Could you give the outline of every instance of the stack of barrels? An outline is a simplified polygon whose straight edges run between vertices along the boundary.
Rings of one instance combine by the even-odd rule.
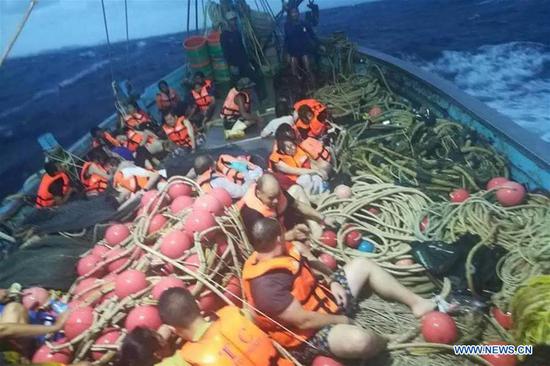
[[[207,37],[201,36],[192,36],[185,39],[183,45],[187,55],[188,62],[193,72],[202,71],[208,79],[213,77],[217,83],[227,83],[230,79],[229,69],[225,61],[220,41],[221,32],[217,31],[212,31]]]

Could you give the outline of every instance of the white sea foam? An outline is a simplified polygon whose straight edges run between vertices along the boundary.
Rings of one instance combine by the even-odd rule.
[[[451,80],[460,88],[469,94],[478,98],[527,129],[537,134],[546,141],[550,141],[550,76],[550,49],[546,46],[534,43],[520,42],[512,42],[503,44],[483,46],[473,52],[451,51],[444,51],[441,57],[433,62],[423,65],[423,68]]]
[[[88,75],[93,73],[100,69],[109,63],[109,60],[102,60],[91,65],[85,69],[70,77],[65,79],[59,83],[58,82],[59,87],[66,87],[71,85],[80,80]]]

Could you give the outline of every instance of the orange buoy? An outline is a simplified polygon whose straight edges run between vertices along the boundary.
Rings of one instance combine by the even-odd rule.
[[[342,199],[346,199],[351,198],[353,193],[352,192],[351,188],[349,186],[341,184],[342,185],[338,185],[334,190],[335,195],[339,198]]]
[[[107,264],[107,268],[109,272],[113,272],[122,267],[128,263],[129,259],[126,255],[122,257],[112,261]],[[121,248],[114,248],[106,255],[106,259],[109,260],[113,258],[117,257],[121,255],[125,252],[125,249]]]
[[[336,270],[337,268],[337,262],[335,258],[331,254],[325,253],[323,253],[319,255],[319,260],[328,267],[333,270]]]
[[[322,235],[320,239],[323,243],[324,244],[331,247],[336,247],[337,245],[337,236],[335,232],[331,230],[325,230]]]
[[[188,185],[183,183],[175,183],[170,186],[168,190],[168,194],[171,199],[174,200],[178,197],[185,196],[189,196],[192,194],[192,190],[191,186]]]
[[[154,330],[157,330],[162,324],[158,310],[156,306],[148,305],[144,305],[142,306],[138,306],[132,309],[129,313],[126,319],[125,324],[126,329],[130,332],[137,327],[143,327]]]
[[[164,277],[159,280],[154,286],[151,293],[153,299],[158,300],[164,291],[168,290],[170,288],[186,288],[184,283],[181,279],[171,276],[167,276],[169,277]]]
[[[199,233],[216,226],[216,222],[213,215],[206,211],[197,211],[193,210],[193,211],[187,218],[184,225],[185,231],[190,234]],[[214,238],[217,232],[213,231],[208,237],[210,238]]]
[[[357,248],[362,239],[361,234],[359,231],[354,230],[349,232],[348,232],[345,239],[346,245],[352,248]]]
[[[138,292],[147,288],[148,284],[146,277],[144,273],[137,270],[130,269],[123,272],[116,277],[115,284],[115,294],[121,299],[125,297]]]
[[[185,209],[193,206],[194,200],[192,197],[186,196],[179,196],[174,199],[170,206],[172,213],[176,214],[184,210]]]
[[[370,117],[375,118],[379,116],[383,113],[382,109],[378,106],[375,105],[370,109],[368,113]]]
[[[481,355],[481,359],[482,358],[487,361],[493,366],[515,366],[517,362],[517,358],[513,355],[503,353],[501,354]],[[504,346],[509,346],[509,344],[502,342],[488,342],[487,345]]]
[[[32,358],[32,364],[40,364],[45,363],[49,364],[56,363],[66,364],[70,364],[73,358],[70,348],[64,348],[57,351],[52,351],[50,347],[46,344],[44,344],[35,352]],[[61,344],[66,342],[66,339],[61,339],[53,343],[55,345]]]
[[[233,200],[231,196],[225,189],[221,188],[213,188],[210,194],[216,198],[225,207],[229,207],[233,204]]]
[[[433,311],[426,314],[422,319],[422,335],[427,342],[449,344],[453,343],[457,338],[457,328],[455,322],[448,314],[436,311]]]
[[[312,366],[343,366],[343,364],[337,361],[332,358],[324,356],[316,356],[311,365]]]
[[[78,261],[77,266],[77,275],[82,276],[89,274],[98,277],[102,277],[104,274],[104,267],[99,267],[95,269],[98,264],[103,260],[99,257],[93,254],[90,254],[83,257]]]
[[[41,307],[45,305],[49,302],[50,294],[46,289],[39,287],[31,287],[22,291],[22,303],[24,307],[28,310],[34,310]]]
[[[64,325],[64,332],[67,338],[71,340],[84,332],[92,326],[94,319],[94,311],[92,307],[88,306],[84,306],[82,307],[76,308],[72,311]]]
[[[511,329],[513,325],[512,314],[509,312],[505,312],[500,309],[501,308],[496,307],[492,307],[491,309],[491,313],[492,315],[495,319],[503,328],[507,330]]]
[[[190,256],[183,260],[183,263],[185,267],[194,272],[198,272],[200,265],[200,260],[197,254],[191,254]]]
[[[453,190],[450,194],[450,198],[453,203],[459,203],[463,202],[469,198],[470,196],[469,192],[466,189],[462,188],[461,188]]]
[[[490,179],[487,184],[486,187],[487,190],[490,190],[496,188],[509,181],[510,180],[504,177],[495,177],[491,179]]]
[[[101,346],[112,345],[116,345],[119,338],[121,337],[122,333],[119,329],[115,328],[109,328],[105,329],[95,342],[94,345]],[[94,360],[99,360],[106,353],[101,351],[92,351],[91,355]]]
[[[224,211],[224,206],[217,198],[210,194],[200,196],[196,199],[193,205],[193,210],[198,212],[199,211],[205,211],[210,213],[216,216],[222,215]]]
[[[155,232],[161,229],[166,224],[167,220],[162,214],[158,214],[154,215],[150,222],[150,224],[148,228],[148,234],[154,233]]]
[[[193,244],[192,240],[189,235],[185,232],[177,230],[174,230],[163,237],[160,247],[160,252],[170,258],[175,259],[180,258],[185,252],[191,248]]]
[[[501,205],[507,207],[514,206],[518,205],[524,201],[526,193],[524,186],[516,182],[510,181],[506,182],[499,186],[496,192],[496,197]]]
[[[107,243],[113,246],[119,244],[127,238],[130,234],[130,230],[126,225],[122,224],[115,224],[110,226],[106,231],[105,235],[105,239]]]

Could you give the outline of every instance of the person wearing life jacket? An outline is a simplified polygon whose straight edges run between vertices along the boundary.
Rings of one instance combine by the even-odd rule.
[[[284,239],[279,223],[272,219],[263,219],[257,221],[252,228],[250,238],[254,251],[245,262],[242,272],[244,298],[256,310],[254,317],[255,323],[273,339],[284,347],[303,364],[310,364],[313,358],[320,354],[329,355],[334,358],[367,360],[384,349],[387,341],[383,336],[354,324],[350,317],[354,315],[359,294],[364,290],[374,293],[387,300],[398,301],[408,306],[417,319],[435,308],[434,301],[420,297],[402,285],[391,275],[373,261],[362,257],[357,257],[335,271],[331,270],[313,255],[308,246],[289,242]]]
[[[194,170],[197,177],[196,179],[197,183],[203,191],[208,192],[215,188],[223,188],[230,194],[233,199],[239,199],[244,196],[250,185],[254,184],[259,177],[263,174],[263,170],[260,167],[254,166],[248,171],[247,167],[239,173],[242,177],[242,181],[236,181],[216,169],[216,165],[213,159],[210,156],[202,155],[195,158],[194,165]],[[226,160],[229,156],[225,156]]]
[[[106,191],[109,186],[109,183],[111,176],[108,171],[108,157],[104,151],[96,148],[97,149],[92,149],[88,155],[89,160],[84,163],[80,172],[80,180],[84,188],[85,194],[88,196],[94,196]]]
[[[135,129],[138,125],[151,125],[152,121],[150,117],[145,111],[139,110],[135,104],[129,103],[126,107],[126,114],[121,115],[122,125],[131,129]]]
[[[116,164],[116,159],[111,159],[111,164],[116,167],[113,174],[113,186],[119,193],[119,197],[121,200],[125,200],[133,194],[143,190],[146,191],[154,188],[158,182],[162,180],[162,177],[159,172],[142,168],[129,161],[123,161]]]
[[[181,148],[187,149],[194,152],[196,148],[195,131],[189,120],[184,116],[177,117],[171,112],[164,115],[164,123],[162,128],[168,139]]]
[[[277,219],[280,224],[285,230],[285,236],[286,240],[306,240],[313,234],[314,237],[320,236],[318,225],[324,221],[324,216],[311,207],[301,188],[297,186],[292,187],[288,190],[282,190],[278,180],[271,174],[265,174],[258,179],[257,183],[250,186],[246,193],[237,204],[247,235],[250,235],[250,230],[256,221],[262,218],[272,218]]]
[[[294,126],[294,117],[287,100],[281,97],[277,102],[275,106],[275,114],[276,118],[272,119],[263,129],[261,132],[261,137],[265,138],[274,136],[277,129],[282,125]]]
[[[97,127],[93,127],[90,131],[92,138],[92,148],[101,147],[105,147],[109,149],[122,146],[121,142],[116,139],[110,132],[104,129]]]
[[[311,137],[302,140],[296,130],[291,125],[285,124],[278,128],[275,135],[276,139],[281,139],[282,137],[286,137],[290,139],[294,139],[300,148],[314,161],[316,161],[320,168],[330,173],[332,167],[330,165],[332,158],[330,151],[325,144],[321,141]]]
[[[159,314],[163,323],[173,328],[175,333],[184,341],[183,345],[173,357],[179,357],[189,365],[196,366],[230,366],[234,365],[245,366],[290,366],[294,364],[282,356],[274,346],[270,338],[262,330],[246,317],[242,310],[235,306],[226,306],[209,316],[209,321],[202,317],[195,299],[187,289],[179,288],[170,288],[162,293],[158,303]]]
[[[234,88],[230,89],[223,104],[220,115],[224,122],[225,135],[227,139],[244,137],[247,128],[255,124],[262,124],[262,118],[252,111],[252,99],[251,101],[252,90],[255,85],[249,78],[245,77],[239,80]]]
[[[161,162],[154,156],[163,152],[164,152],[164,143],[158,136],[143,125],[139,125],[134,129],[125,128],[125,135],[119,138],[124,146],[133,154],[136,165],[143,167],[147,169],[152,169]]]
[[[207,122],[211,120],[216,106],[215,92],[212,80],[206,79],[205,74],[199,71],[194,74],[194,76],[191,84],[190,99],[194,102],[189,115],[189,120],[197,120],[198,124],[197,128],[201,129],[205,127]]]
[[[158,84],[159,91],[156,96],[156,105],[161,115],[170,111],[175,111],[178,115],[181,111],[183,114],[183,105],[181,101],[181,98],[177,92],[172,88],[168,84],[165,80],[161,80]]]
[[[297,112],[298,118],[295,123],[295,127],[302,139],[306,139],[308,136],[316,139],[321,139],[325,137],[330,126],[325,120],[322,120],[318,117],[324,118],[324,113],[326,110],[326,106],[314,99],[306,99],[298,102],[293,106]]]
[[[237,157],[227,154],[220,154],[216,161],[215,170],[233,182],[240,185],[244,184],[251,172],[255,176],[254,181],[263,174],[263,169],[254,164],[250,160],[250,156],[241,156]]]
[[[136,365],[145,366],[189,366],[176,352],[176,343],[172,332],[167,325],[161,325],[158,330],[154,330],[143,327],[137,327],[128,333],[124,339],[118,353],[117,361],[114,366],[132,366]]]
[[[74,190],[71,186],[69,175],[61,170],[55,162],[49,161],[45,163],[44,168],[45,172],[38,187],[35,204],[36,208],[49,208],[63,204],[69,199]]]

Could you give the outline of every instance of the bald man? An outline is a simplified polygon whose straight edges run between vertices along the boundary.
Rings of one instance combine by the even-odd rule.
[[[287,191],[282,190],[278,181],[272,174],[264,174],[255,184],[251,185],[245,195],[237,204],[248,236],[250,239],[250,231],[256,221],[262,218],[274,218],[278,220],[281,225],[285,230],[285,240],[290,241],[296,240],[301,241],[308,239],[313,229],[316,235],[320,235],[319,230],[319,223],[323,222],[324,216],[318,212],[307,203],[296,196],[291,195],[292,188]]]

